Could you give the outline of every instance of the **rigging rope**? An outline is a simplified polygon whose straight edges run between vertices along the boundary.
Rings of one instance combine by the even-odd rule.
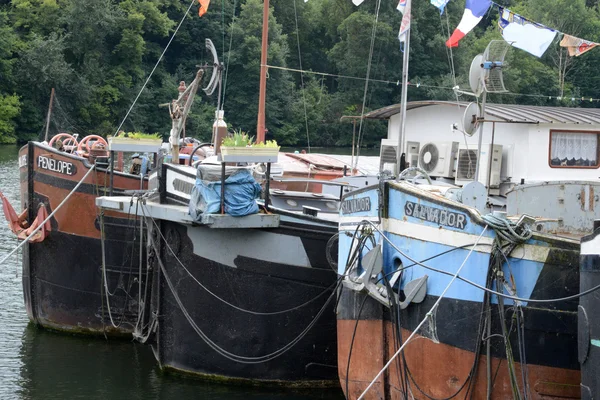
[[[427,313],[425,317],[414,330],[411,334],[398,350],[394,354],[375,377],[359,397],[358,400],[363,399],[365,395],[389,366],[404,349],[410,341],[427,321],[432,317],[434,312],[455,280],[457,279],[462,269],[466,264],[471,255],[487,230],[487,226],[485,226],[478,238],[461,265],[435,303]]]
[[[366,99],[368,91],[370,74],[372,59],[373,54],[378,22],[380,8],[381,4],[381,0],[377,0],[375,19],[372,30],[371,42],[370,47],[367,68],[364,91],[363,96],[363,102],[361,112],[361,116],[359,125],[359,129],[357,141],[357,154],[354,167],[352,166],[353,169],[357,168],[358,162],[360,155],[360,146],[362,138],[363,130],[363,125],[366,102]]]
[[[160,257],[156,257],[164,278],[177,304],[192,328],[210,348],[222,356],[234,362],[245,364],[256,364],[270,361],[284,354],[288,351],[306,336],[319,319],[335,295],[338,290],[333,290],[323,306],[304,330],[290,342],[284,346],[268,354],[261,356],[243,356],[232,353],[222,348],[209,338],[198,326],[189,314],[178,295],[168,275]],[[156,250],[156,244],[152,240],[151,245]],[[338,279],[336,287],[338,287],[341,281]]]
[[[230,27],[230,38],[229,47],[227,55],[227,61],[225,67],[225,75],[223,85],[223,97],[221,103],[222,110],[224,107],[226,91],[227,86],[227,82],[231,52],[233,36],[233,31],[236,19],[235,14],[236,9],[237,5],[237,0],[234,0],[233,4],[232,15],[232,19]]]
[[[307,141],[308,153],[311,152],[309,131],[308,124],[307,110],[306,101],[305,88],[303,75],[301,72],[301,88],[303,100],[303,106],[304,112],[306,133]],[[297,13],[296,0],[293,0],[294,7],[295,21],[296,33],[299,63],[300,70],[302,70],[302,61],[300,45],[299,38],[298,17]]]
[[[196,0],[192,0],[190,4],[176,28],[173,34],[170,38],[167,44],[153,68],[133,102],[119,126],[115,132],[114,137],[118,134],[138,100],[148,83],[156,69],[160,63],[165,54],[179,30],[186,18],[189,12],[192,7],[196,2]]]
[[[145,205],[142,203],[142,212],[145,219],[149,218],[152,222],[165,245],[171,254],[188,275],[203,289],[215,298],[230,307],[242,312],[254,315],[265,316],[278,315],[288,313],[299,309],[311,303],[333,289],[338,284],[335,282],[313,298],[299,305],[289,309],[271,312],[258,312],[241,308],[231,303],[220,297],[205,286],[191,273],[177,256],[162,233],[155,221],[151,216],[147,215],[144,209]]]
[[[550,303],[574,300],[594,292],[600,290],[600,285],[567,297],[550,299],[539,299],[523,298],[516,296],[509,295],[487,288],[459,275],[458,279],[490,294],[491,294],[515,301],[535,303]],[[384,235],[382,231],[370,221],[364,219],[361,224],[366,225],[370,225],[378,232],[382,235],[382,239],[389,243],[391,247],[404,257],[415,264],[432,271],[450,276],[454,276],[452,273],[429,266],[416,260],[400,249],[388,238]]]

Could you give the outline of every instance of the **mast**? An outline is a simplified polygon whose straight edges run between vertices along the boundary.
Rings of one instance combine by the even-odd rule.
[[[51,95],[48,110],[46,123],[45,136],[44,141],[47,142],[48,140],[49,126],[51,115],[55,90],[56,89],[52,88],[51,93]]]
[[[257,132],[257,143],[264,142],[266,129],[265,124],[265,113],[266,91],[267,60],[268,50],[268,29],[269,7],[269,0],[264,0],[262,36],[261,59],[260,76],[259,99],[258,109]]]
[[[404,148],[405,134],[405,126],[407,102],[408,78],[409,57],[410,51],[411,16],[411,0],[407,0],[406,5],[405,12],[403,16],[401,27],[401,32],[403,27],[407,26],[405,34],[402,75],[402,84],[400,122],[400,130],[398,138],[397,158],[395,174],[397,178],[400,174],[400,165],[402,154]]]

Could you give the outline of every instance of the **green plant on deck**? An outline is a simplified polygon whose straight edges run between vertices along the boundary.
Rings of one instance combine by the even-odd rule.
[[[262,148],[279,148],[279,146],[275,140],[267,140],[267,141],[255,144],[251,147]]]
[[[228,136],[223,139],[222,146],[229,147],[247,147],[252,146],[255,137],[251,137],[240,129],[234,132],[233,135]]]
[[[121,137],[128,138],[136,140],[145,139],[162,139],[162,136],[158,133],[149,134],[140,132],[120,132],[117,136],[117,137]]]
[[[247,133],[239,129],[232,134],[224,138],[222,142],[222,146],[229,147],[244,147],[267,148],[280,148],[275,140],[269,140],[264,142],[258,143],[254,143],[254,137],[249,136]]]

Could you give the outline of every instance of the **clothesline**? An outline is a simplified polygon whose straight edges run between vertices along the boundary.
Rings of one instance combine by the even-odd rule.
[[[520,96],[534,98],[541,98],[549,100],[556,100],[561,101],[566,99],[572,102],[600,102],[600,98],[595,98],[587,96],[578,97],[570,96],[559,96],[553,95],[517,93],[506,92],[501,94],[503,96]],[[313,71],[270,65],[266,65],[267,68],[287,71],[320,76],[353,80],[365,81],[367,78],[344,75]],[[428,84],[419,81],[417,82],[408,82],[408,85],[417,88],[425,88],[447,90],[453,91],[458,88],[454,87]],[[401,82],[399,80],[369,79],[370,82],[389,84],[399,86]]]
[[[541,57],[559,34],[563,36],[559,46],[567,48],[570,56],[578,56],[600,45],[595,42],[573,36],[548,27],[545,25],[531,20],[513,12],[505,7],[491,0],[467,0],[462,19],[446,43],[447,47],[456,47],[459,43],[471,30],[475,28],[492,7],[499,11],[499,18],[498,25],[504,39],[514,47],[519,48],[536,56]],[[442,11],[448,1],[444,0],[431,0],[431,4],[437,5],[442,2]]]

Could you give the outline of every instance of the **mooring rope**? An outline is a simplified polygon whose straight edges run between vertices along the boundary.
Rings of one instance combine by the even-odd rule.
[[[363,399],[365,395],[396,358],[404,349],[406,346],[428,320],[432,317],[434,312],[445,295],[459,275],[462,269],[466,264],[471,255],[487,230],[487,226],[485,226],[475,243],[470,250],[465,259],[444,290],[441,294],[436,302],[427,313],[425,317],[413,331],[411,334],[398,350],[389,360],[371,382],[363,392],[358,399],[359,400]]]
[[[95,169],[95,165],[92,165],[88,171],[72,190],[52,212],[36,229],[14,249],[0,261],[0,266],[17,251],[27,243],[31,240],[31,239],[55,214],[69,199],[77,190],[80,186],[91,173]]]

